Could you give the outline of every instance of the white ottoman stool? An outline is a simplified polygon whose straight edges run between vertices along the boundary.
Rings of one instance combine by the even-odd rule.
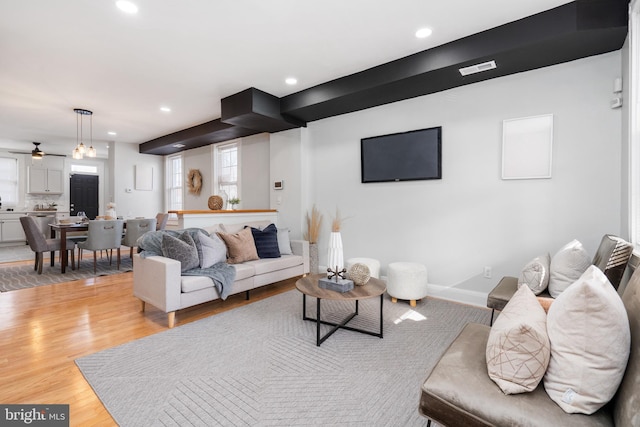
[[[388,269],[387,292],[392,298],[392,302],[396,303],[398,299],[409,300],[412,307],[416,307],[416,300],[419,300],[427,296],[427,270],[425,266],[418,263],[402,262],[390,263]]]
[[[370,273],[370,277],[379,278],[380,267],[380,263],[378,260],[370,258],[351,258],[346,261],[346,266],[347,272],[351,266],[357,263],[366,265],[369,269]]]

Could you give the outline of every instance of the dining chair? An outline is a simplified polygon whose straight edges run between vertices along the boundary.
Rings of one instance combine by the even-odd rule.
[[[96,274],[97,264],[97,260],[96,251],[107,250],[110,264],[112,263],[113,249],[117,249],[117,267],[119,270],[120,264],[120,250],[122,239],[122,235],[124,223],[123,220],[91,220],[88,225],[87,239],[83,242],[78,242],[78,269],[82,258],[83,250],[89,250],[93,252],[94,268],[94,274]]]
[[[42,274],[43,264],[43,254],[46,252],[52,252],[59,251],[61,246],[60,239],[46,239],[34,218],[30,216],[24,216],[19,218],[30,247],[35,253],[35,260],[34,269],[40,274]],[[75,269],[74,256],[74,252],[75,242],[69,239],[66,239],[66,247],[70,254],[72,269]],[[54,257],[52,255],[50,262],[52,267],[54,264]]]
[[[167,213],[158,213],[156,216],[156,230],[164,230],[166,226],[168,220],[169,214]]]
[[[133,260],[133,251],[134,247],[137,247],[137,242],[138,238],[147,232],[156,230],[156,226],[157,222],[155,218],[148,219],[131,219],[127,220],[126,229],[124,237],[121,244],[130,248],[130,256]]]

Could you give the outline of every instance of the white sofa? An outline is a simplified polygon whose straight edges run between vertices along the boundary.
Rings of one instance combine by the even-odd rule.
[[[181,262],[162,256],[148,256],[143,258],[140,254],[135,254],[133,262],[134,284],[134,296],[142,300],[142,311],[144,311],[146,302],[162,310],[168,314],[168,324],[171,329],[175,324],[175,311],[221,298],[211,278],[204,276],[181,276]],[[291,240],[292,255],[283,255],[279,258],[265,258],[233,265],[236,270],[236,276],[229,295],[245,292],[248,300],[250,290],[287,279],[305,275],[309,273],[309,247],[307,241],[299,240]],[[203,228],[210,233],[217,231],[229,231],[229,227],[215,225]]]

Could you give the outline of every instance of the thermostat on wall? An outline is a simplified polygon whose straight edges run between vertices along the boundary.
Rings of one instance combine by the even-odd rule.
[[[283,188],[284,183],[281,179],[281,181],[274,181],[274,187],[273,185],[274,190],[282,190]]]

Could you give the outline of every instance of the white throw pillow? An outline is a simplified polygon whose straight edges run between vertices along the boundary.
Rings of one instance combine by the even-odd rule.
[[[491,328],[486,349],[487,368],[489,376],[501,389],[506,394],[513,394],[533,391],[543,378],[549,362],[550,348],[546,325],[546,314],[534,294],[528,286],[521,286],[509,301]]]
[[[544,386],[549,396],[567,413],[592,414],[608,402],[614,395],[619,386],[626,368],[630,350],[630,333],[628,317],[623,302],[604,274],[596,266],[591,266],[578,280],[564,291],[549,308],[547,319],[547,326],[551,347],[551,358],[544,380]]]
[[[525,284],[532,290],[535,295],[538,295],[548,288],[549,283],[551,258],[549,254],[538,256],[525,265],[519,277],[518,286],[519,287]]]
[[[573,240],[558,251],[551,260],[550,268],[549,292],[554,299],[563,292],[566,288],[577,280],[587,269],[592,264],[591,259],[581,243],[577,240]]]
[[[290,241],[289,230],[288,228],[277,228],[277,237],[280,255],[292,255],[292,250]]]

